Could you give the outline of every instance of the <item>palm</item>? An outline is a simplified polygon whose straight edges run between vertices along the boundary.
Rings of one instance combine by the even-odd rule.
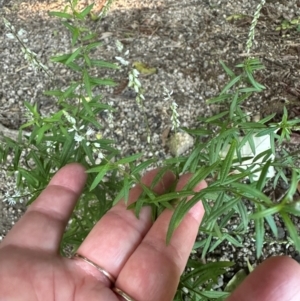
[[[17,249],[13,247],[7,247],[0,250],[0,257],[9,258],[1,264],[0,271],[2,277],[0,283],[1,300],[20,300],[24,301],[28,300],[35,301],[68,301],[91,300],[118,300],[114,293],[104,284],[100,282],[92,276],[87,275],[84,271],[75,264],[74,260],[63,258],[57,255],[53,255],[38,251],[34,254],[31,250],[21,249]]]

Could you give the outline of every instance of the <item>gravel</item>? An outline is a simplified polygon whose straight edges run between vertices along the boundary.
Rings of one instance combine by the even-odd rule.
[[[134,90],[125,87],[128,71],[125,67],[119,71],[99,71],[96,75],[113,77],[119,85],[116,89],[102,89],[103,102],[111,104],[116,110],[113,116],[112,126],[107,115],[100,116],[104,125],[103,136],[115,139],[123,155],[129,155],[143,151],[146,157],[158,156],[162,159],[172,157],[166,142],[166,134],[170,131],[171,121],[170,101],[166,101],[163,95],[164,87],[173,92],[172,99],[177,102],[180,122],[182,127],[192,127],[196,125],[198,116],[208,116],[219,111],[218,106],[208,107],[205,100],[217,95],[228,79],[218,62],[223,59],[231,68],[245,57],[245,46],[253,14],[259,1],[255,0],[220,1],[210,0],[206,1],[192,0],[181,1],[173,0],[120,0],[115,2],[107,16],[102,21],[88,23],[97,34],[103,45],[92,54],[96,57],[115,62],[115,56],[122,56],[128,49],[129,55],[125,58],[131,63],[140,61],[158,70],[155,74],[141,77],[145,99],[145,110],[151,133],[152,148],[147,142],[147,128],[141,108],[136,104]],[[0,0],[0,14],[12,23],[17,31],[23,30],[22,38],[29,49],[37,54],[37,58],[49,68],[50,77],[44,72],[34,70],[24,58],[17,40],[7,38],[8,31],[0,18],[0,119],[0,123],[9,130],[16,130],[24,121],[24,101],[37,104],[42,113],[49,114],[56,109],[54,100],[43,95],[43,91],[56,87],[65,88],[73,77],[70,71],[50,62],[49,58],[53,55],[71,51],[68,33],[61,23],[47,14],[48,10],[60,10],[63,6],[64,1],[14,1]],[[263,116],[272,112],[281,112],[284,103],[288,106],[290,112],[298,113],[300,89],[300,35],[291,30],[287,32],[275,31],[283,19],[291,20],[300,17],[300,0],[267,1],[258,24],[252,52],[259,56],[267,69],[259,74],[257,80],[268,88],[265,92],[249,100],[246,105],[254,116],[258,112]],[[254,226],[250,224],[249,235],[244,237],[243,248],[235,248],[229,243],[223,243],[208,260],[222,259],[235,261],[238,267],[246,266],[246,258],[256,265],[253,232]],[[11,206],[4,202],[0,192],[0,238],[1,240],[25,210],[22,204]],[[270,243],[265,245],[262,259],[275,254],[288,254],[300,257],[287,244],[285,229],[279,219],[275,221],[279,227],[280,241],[275,241],[271,234],[267,234]],[[0,190],[5,194],[9,181],[4,169],[0,174]],[[118,53],[115,43],[118,39],[124,46],[123,54]],[[231,22],[225,19],[234,15],[245,15],[241,19]]]

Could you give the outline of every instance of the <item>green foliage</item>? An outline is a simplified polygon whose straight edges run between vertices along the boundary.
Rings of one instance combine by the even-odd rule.
[[[282,20],[281,24],[280,25],[276,27],[276,31],[285,31],[293,29],[296,29],[299,33],[300,23],[300,18],[295,18],[291,20],[285,20],[287,19]]]
[[[293,198],[300,178],[300,170],[295,163],[299,152],[291,154],[283,148],[281,156],[276,155],[275,147],[290,139],[291,131],[299,126],[300,119],[289,120],[288,113],[285,107],[280,123],[272,122],[275,113],[254,123],[242,104],[246,101],[253,101],[253,96],[266,88],[255,80],[255,72],[263,72],[264,67],[258,59],[249,57],[232,69],[221,60],[221,64],[228,77],[228,82],[217,96],[207,101],[208,104],[221,104],[224,109],[213,116],[198,118],[199,124],[195,129],[183,129],[194,136],[196,143],[189,157],[182,156],[166,160],[157,175],[151,188],[146,187],[140,183],[141,174],[156,162],[155,158],[146,161],[140,153],[122,159],[111,140],[103,138],[101,134],[102,126],[96,117],[101,111],[113,112],[113,108],[103,102],[99,92],[102,86],[115,86],[113,79],[95,77],[93,72],[96,68],[119,69],[118,65],[92,56],[92,50],[102,45],[97,39],[97,35],[81,24],[92,13],[93,5],[89,5],[81,11],[77,11],[77,0],[69,1],[63,12],[49,12],[50,15],[62,19],[62,23],[69,32],[72,46],[71,52],[54,56],[50,60],[73,71],[76,77],[65,90],[57,89],[45,91],[45,95],[55,98],[59,108],[55,113],[49,116],[44,116],[40,113],[37,105],[25,102],[27,110],[27,122],[21,126],[18,142],[5,136],[0,146],[0,163],[5,164],[9,154],[13,153],[13,163],[6,172],[16,175],[16,187],[32,202],[45,187],[55,172],[61,167],[70,162],[79,162],[86,167],[88,176],[87,183],[82,196],[75,210],[63,239],[61,248],[62,252],[68,248],[76,249],[98,220],[115,204],[123,198],[127,203],[130,189],[136,182],[141,184],[143,192],[137,202],[128,207],[134,209],[137,216],[144,205],[153,207],[153,219],[165,208],[174,209],[166,239],[166,244],[171,241],[173,233],[184,217],[197,202],[202,201],[206,212],[200,228],[205,237],[193,247],[204,258],[226,240],[236,247],[243,247],[244,236],[248,231],[250,221],[254,221],[257,257],[261,256],[265,238],[265,230],[267,224],[276,238],[277,228],[273,217],[275,213],[281,217],[297,250],[300,250],[300,243],[296,228],[290,216],[300,215],[300,202],[294,202]],[[190,259],[186,271],[182,276],[175,300],[224,300],[229,293],[212,290],[214,285],[233,263],[225,262],[203,263]],[[175,192],[176,180],[172,188],[163,195],[156,195],[151,189],[161,178],[166,170],[172,170],[177,177],[183,173],[190,172],[194,174],[182,191]],[[275,202],[263,192],[266,185],[275,187],[280,179],[289,184],[290,188],[284,197]],[[130,71],[131,85],[137,89],[142,103],[144,100],[141,84],[138,79],[137,69]],[[256,11],[247,46],[249,51],[254,37],[254,30],[263,1]],[[197,193],[193,191],[194,186],[206,178],[209,186]],[[227,225],[234,218],[240,221],[235,230],[228,230]],[[287,169],[293,172],[290,180],[286,173]],[[254,210],[249,214],[249,203]]]

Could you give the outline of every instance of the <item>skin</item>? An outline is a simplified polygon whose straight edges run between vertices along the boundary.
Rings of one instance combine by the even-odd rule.
[[[64,258],[59,255],[59,244],[68,220],[85,183],[86,177],[83,167],[78,164],[69,164],[60,170],[53,178],[47,187],[8,234],[0,246],[0,301],[87,301],[117,301],[123,299],[112,291],[112,284],[96,269],[82,260]],[[194,206],[175,232],[170,244],[166,246],[165,237],[172,211],[166,209],[152,225],[150,208],[144,207],[138,220],[131,211],[126,209],[125,203],[121,201],[106,214],[95,226],[80,247],[78,252],[105,269],[116,278],[116,286],[138,301],[172,301],[180,278],[195,240],[204,211],[201,201]],[[227,301],[280,301],[300,300],[299,278],[300,274],[299,265],[289,257],[274,257],[261,264],[231,296]],[[153,189],[158,193],[163,193],[174,182],[174,174],[166,173],[161,182]],[[158,170],[152,170],[145,175],[141,181],[149,187]],[[138,185],[130,191],[129,200],[134,203],[143,190]],[[177,190],[182,189],[192,175],[188,174],[182,176],[177,185]],[[198,192],[206,186],[205,182],[201,182],[193,189]]]

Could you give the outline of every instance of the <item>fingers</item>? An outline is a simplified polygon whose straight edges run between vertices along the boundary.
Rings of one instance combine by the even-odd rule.
[[[274,257],[267,260],[257,267],[237,289],[232,294],[226,301],[258,301],[256,300],[265,301],[296,301],[300,300],[300,288],[299,284],[300,274],[300,266],[296,261],[288,257]]]
[[[166,246],[166,235],[171,217],[173,212],[170,210],[166,210],[161,214],[147,234],[142,242],[129,259],[117,278],[116,286],[123,290],[136,300],[146,301],[155,300],[168,301],[173,300],[174,295],[179,282],[179,278],[184,269],[196,237],[200,223],[204,213],[202,202],[198,202],[185,217],[177,229],[176,229],[168,246]],[[177,190],[181,190],[187,183],[191,175],[184,175],[178,183]],[[194,190],[199,191],[207,186],[204,181],[197,185]]]
[[[117,205],[112,208],[96,225],[89,234],[78,250],[77,252],[106,270],[115,277],[117,276],[129,257],[139,244],[151,226],[152,225],[151,216],[151,211],[149,207],[143,207],[138,218],[134,214],[133,210],[127,210],[124,202],[120,201]],[[158,185],[153,190],[160,195],[174,183],[175,177],[171,172],[166,172]],[[129,204],[135,202],[143,190],[138,184],[129,192]],[[142,179],[142,183],[149,187],[159,170],[152,170],[145,175]],[[97,277],[100,273],[92,267],[82,262],[81,263],[87,272]]]
[[[50,251],[57,251],[64,230],[78,198],[84,186],[86,179],[86,175],[83,167],[78,164],[69,164],[58,171],[52,179],[46,188],[29,208],[24,215],[8,234],[1,246],[12,244],[24,247],[44,249]]]

